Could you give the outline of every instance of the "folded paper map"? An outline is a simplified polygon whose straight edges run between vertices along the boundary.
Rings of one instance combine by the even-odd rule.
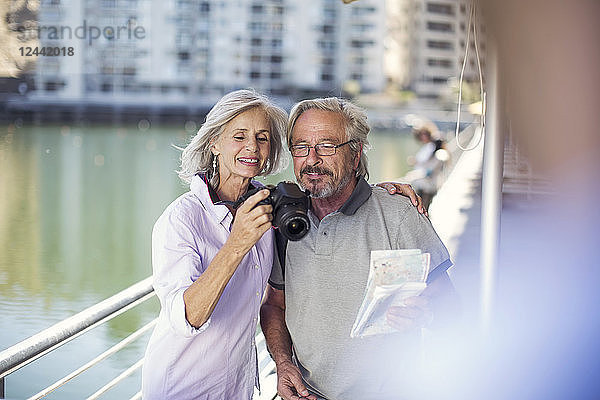
[[[351,337],[359,337],[394,332],[393,328],[386,323],[386,313],[390,306],[400,306],[406,298],[419,295],[426,287],[426,279],[429,272],[430,262],[430,253],[423,253],[418,249],[404,249],[402,250],[377,250],[371,251],[370,268],[365,294],[350,334]]]

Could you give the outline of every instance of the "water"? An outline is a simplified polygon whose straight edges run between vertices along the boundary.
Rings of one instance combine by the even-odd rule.
[[[112,295],[151,274],[150,255],[150,234],[155,220],[171,201],[186,190],[176,176],[179,153],[172,145],[184,146],[191,134],[180,127],[152,127],[141,131],[137,126],[118,127],[34,126],[0,126],[0,351]],[[6,398],[21,399],[37,392],[93,358],[157,315],[159,306],[154,299],[79,338],[6,378]],[[417,150],[418,144],[406,133],[374,131],[370,138],[373,149],[369,151],[371,182],[396,178],[407,172],[406,157]],[[116,354],[47,397],[51,399],[78,399],[88,396],[143,356],[149,334],[124,350]],[[105,398],[129,398],[139,390],[141,379],[139,372],[106,394]],[[293,180],[293,171],[289,168],[264,182],[275,183],[282,179]]]

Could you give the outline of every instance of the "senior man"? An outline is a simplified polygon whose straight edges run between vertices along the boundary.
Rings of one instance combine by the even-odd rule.
[[[294,106],[289,117],[287,140],[292,155],[295,175],[301,186],[310,192],[311,202],[309,213],[311,228],[307,236],[299,241],[278,243],[279,254],[273,267],[265,300],[261,308],[261,325],[270,352],[277,366],[279,395],[287,400],[302,398],[336,400],[400,399],[407,393],[407,384],[416,367],[421,327],[430,326],[453,316],[443,308],[456,303],[455,292],[446,271],[452,264],[447,251],[428,220],[404,196],[389,196],[383,188],[369,186],[364,177],[368,177],[367,162],[363,149],[368,143],[369,128],[364,111],[348,101],[336,98],[303,100]],[[408,298],[403,307],[390,307],[386,315],[387,322],[399,332],[351,339],[350,332],[364,295],[370,266],[370,250],[418,249],[431,254],[431,264],[427,289],[419,296]]]

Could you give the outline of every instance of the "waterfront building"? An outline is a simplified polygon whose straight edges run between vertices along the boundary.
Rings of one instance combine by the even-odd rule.
[[[162,108],[202,102],[210,104],[223,94],[236,88],[251,87],[274,95],[293,96],[330,94],[341,95],[345,87],[357,88],[362,92],[375,92],[383,90],[385,85],[383,40],[385,33],[385,3],[375,0],[363,0],[347,6],[338,0],[265,0],[261,1],[221,0],[101,0],[96,2],[73,0],[40,1],[37,30],[33,30],[41,47],[64,48],[71,53],[62,57],[35,57],[34,86],[30,88],[27,102],[93,104],[108,108],[125,108],[143,104]]]
[[[447,94],[449,90],[449,78],[459,78],[467,43],[466,39],[469,24],[470,2],[465,0],[387,0],[387,30],[385,55],[386,73],[391,83],[401,88],[412,90],[418,97],[437,99]],[[465,82],[479,82],[479,78],[475,48],[475,40],[471,32],[468,55],[464,77]],[[482,70],[485,66],[485,29],[478,17],[473,20],[477,27],[478,41]]]

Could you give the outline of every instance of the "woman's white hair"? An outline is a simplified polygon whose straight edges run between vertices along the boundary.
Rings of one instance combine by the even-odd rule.
[[[259,176],[265,176],[279,171],[283,165],[282,148],[282,140],[285,130],[287,119],[287,113],[281,108],[277,106],[265,96],[251,89],[244,89],[231,92],[222,97],[212,108],[206,116],[206,121],[182,152],[181,157],[181,166],[178,175],[183,181],[189,184],[193,176],[199,173],[205,174],[209,180],[211,186],[216,189],[219,184],[218,159],[213,154],[211,149],[217,139],[224,131],[225,125],[240,114],[253,108],[258,107],[264,110],[270,123],[270,150],[265,167]]]
[[[290,112],[286,134],[288,147],[292,146],[292,132],[296,122],[302,113],[311,109],[315,109],[334,112],[339,114],[343,117],[346,136],[347,141],[353,140],[349,145],[353,153],[358,155],[361,151],[359,164],[356,171],[356,176],[368,179],[369,175],[368,168],[368,160],[365,153],[370,147],[368,136],[370,128],[367,122],[367,116],[364,110],[347,100],[334,97],[328,98],[320,98],[302,101],[296,104]]]

